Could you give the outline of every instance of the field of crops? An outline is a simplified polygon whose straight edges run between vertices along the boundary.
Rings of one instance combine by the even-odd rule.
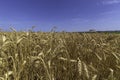
[[[55,32],[45,32],[47,33],[41,32],[18,32],[15,31],[11,32],[0,32],[0,80],[120,80],[120,34],[110,33],[75,33],[59,32],[61,33]]]

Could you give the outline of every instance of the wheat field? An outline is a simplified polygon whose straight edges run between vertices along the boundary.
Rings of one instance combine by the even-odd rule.
[[[16,32],[14,29],[13,32],[0,32],[0,80],[120,80],[120,34],[110,33],[81,33],[55,32],[31,32],[33,31],[25,32]]]

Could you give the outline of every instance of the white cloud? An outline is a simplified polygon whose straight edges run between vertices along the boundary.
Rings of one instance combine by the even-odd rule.
[[[104,0],[102,3],[105,5],[118,4],[120,3],[120,0]]]

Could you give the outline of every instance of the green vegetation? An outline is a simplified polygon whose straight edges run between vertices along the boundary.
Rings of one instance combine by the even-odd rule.
[[[31,32],[33,31],[27,32],[16,32],[15,30],[12,32],[0,32],[0,80],[120,80],[120,34],[108,33],[110,34],[100,33],[69,33],[63,32],[59,33],[55,32],[45,32],[47,33],[41,32]]]

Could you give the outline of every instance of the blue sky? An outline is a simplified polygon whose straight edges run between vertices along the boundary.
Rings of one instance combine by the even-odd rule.
[[[36,26],[35,30],[50,31],[53,26],[57,26],[57,31],[63,31],[61,30],[68,31],[88,31],[89,29],[104,30],[120,30],[120,0],[0,0],[0,28],[7,30],[11,27],[13,27],[17,30],[26,30],[30,28],[32,27],[30,26]]]

